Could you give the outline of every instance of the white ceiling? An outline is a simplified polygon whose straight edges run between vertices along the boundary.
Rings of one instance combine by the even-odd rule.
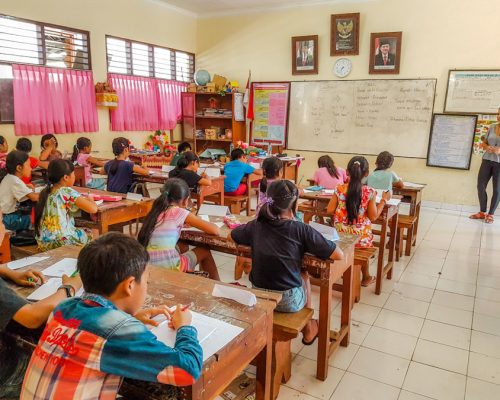
[[[327,4],[357,2],[362,2],[363,0],[271,0],[155,0],[164,3],[182,11],[201,17],[208,17],[220,15],[224,15],[239,14],[276,9],[301,7],[314,5]]]

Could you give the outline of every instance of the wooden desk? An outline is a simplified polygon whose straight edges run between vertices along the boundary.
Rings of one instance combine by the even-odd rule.
[[[379,248],[377,266],[377,276],[375,293],[380,295],[381,291],[383,278],[386,274],[388,279],[392,279],[392,268],[394,264],[397,226],[398,216],[398,207],[393,205],[386,204],[380,216],[374,223],[381,225],[379,242],[377,243]],[[331,195],[327,195],[322,191],[313,191],[315,192],[302,193],[299,198],[308,200],[311,203],[303,204],[299,204],[299,210],[304,212],[304,222],[309,223],[313,216],[326,217],[334,217],[326,212],[328,203],[331,199]],[[385,256],[386,246],[388,246],[389,253],[387,263],[385,263],[384,256]],[[387,243],[387,236],[389,232],[389,225],[390,224],[390,240]]]
[[[288,179],[293,181],[298,185],[299,179],[299,168],[303,160],[305,160],[305,157],[299,157],[289,157],[279,158],[283,161],[282,179]],[[266,157],[250,157],[251,161],[255,160],[258,162],[262,163]]]
[[[337,243],[344,253],[344,260],[340,261],[324,260],[305,254],[303,261],[304,266],[312,277],[319,281],[320,291],[318,352],[316,377],[321,380],[326,380],[328,373],[328,357],[335,352],[339,345],[347,346],[349,342],[351,310],[352,274],[354,259],[354,246],[358,239],[356,235],[347,235],[341,234],[341,240]],[[250,257],[251,249],[245,246],[238,246],[231,240],[227,238],[231,230],[223,225],[219,236],[209,235],[201,231],[183,230],[181,234],[181,241],[194,246],[204,246],[219,251],[239,256]],[[341,327],[338,333],[330,330],[330,321],[332,309],[332,285],[341,278],[343,279]],[[248,222],[253,218],[246,216],[236,216],[242,222]],[[222,217],[209,217],[212,222],[222,222]]]
[[[244,328],[243,332],[218,352],[204,362],[200,379],[194,385],[179,390],[179,399],[212,399],[217,395],[255,359],[257,363],[256,398],[260,400],[270,400],[273,311],[277,302],[282,298],[279,294],[259,291],[253,291],[258,298],[257,305],[253,307],[244,306],[231,300],[214,298],[211,293],[216,282],[208,279],[151,266],[148,284],[148,295],[144,308],[165,304],[169,305],[193,303],[193,310]],[[168,389],[168,385],[125,379],[120,389],[120,394],[127,398],[148,399],[163,399]],[[57,261],[65,257],[77,257],[80,248],[75,246],[67,246],[39,254],[50,258],[28,267],[33,269],[42,270]],[[27,297],[34,289],[16,287],[15,290],[22,296]],[[29,343],[32,352],[36,343]]]
[[[414,228],[413,239],[412,245],[414,246],[416,242],[418,227],[421,204],[422,198],[422,192],[426,185],[424,184],[420,184],[419,183],[420,187],[411,187],[405,186],[402,188],[393,188],[393,193],[399,195],[403,196],[402,201],[410,204],[410,208],[409,215],[417,217]]]
[[[77,225],[98,229],[99,233],[102,234],[108,232],[111,225],[136,221],[146,216],[152,208],[153,199],[145,198],[141,201],[136,201],[126,200],[123,194],[92,189],[88,188],[74,187],[74,189],[83,194],[112,195],[117,195],[122,197],[122,200],[115,202],[105,202],[98,206],[98,211],[96,214],[96,220],[89,220],[77,219]]]

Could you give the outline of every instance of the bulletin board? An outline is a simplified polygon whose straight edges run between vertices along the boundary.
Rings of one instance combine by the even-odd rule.
[[[286,147],[288,135],[288,114],[290,91],[290,82],[253,82],[251,86],[251,111],[248,113],[253,116],[250,126],[250,145],[268,144]]]

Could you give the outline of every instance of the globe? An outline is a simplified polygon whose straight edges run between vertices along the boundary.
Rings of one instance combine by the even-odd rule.
[[[208,71],[202,69],[198,69],[194,74],[194,80],[196,84],[200,86],[204,86],[205,85],[211,81],[211,77]]]

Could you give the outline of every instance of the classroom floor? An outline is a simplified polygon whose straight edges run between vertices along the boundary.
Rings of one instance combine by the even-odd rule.
[[[352,313],[351,344],[346,348],[341,348],[330,360],[329,377],[323,382],[315,379],[317,346],[303,346],[299,338],[292,343],[294,355],[291,380],[281,387],[279,400],[299,399],[304,400],[324,399],[339,400],[421,400],[427,399],[450,400],[492,400],[500,397],[500,217],[492,226],[468,219],[469,212],[452,211],[422,208],[417,246],[411,257],[405,257],[396,264],[393,281],[383,280],[383,293],[379,297],[373,293],[375,287],[363,288],[361,302],[355,305]],[[234,258],[221,253],[214,253],[222,281],[233,282]],[[338,307],[333,311],[333,326],[338,326],[340,311]],[[314,309],[318,308],[319,293],[313,289]],[[249,285],[248,279],[244,276],[239,282]],[[333,300],[339,305],[339,297]]]

